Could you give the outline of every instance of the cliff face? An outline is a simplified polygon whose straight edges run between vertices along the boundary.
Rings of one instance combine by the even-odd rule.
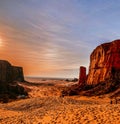
[[[9,62],[4,60],[0,60],[0,83],[9,83],[15,81],[24,81],[23,71],[22,67],[20,67],[12,66]]]
[[[27,95],[27,93],[23,87],[19,85],[18,85],[16,81],[22,81],[20,82],[24,81],[24,78],[23,71],[22,67],[20,67],[12,66],[9,62],[4,60],[0,60],[0,101],[4,102],[8,102],[10,98],[11,99],[15,99],[18,97],[16,96],[23,95]]]
[[[101,82],[104,82],[108,80],[120,80],[120,40],[115,40],[115,41],[108,43],[103,44],[97,47],[92,53],[90,57],[90,63],[88,76],[87,80],[87,84],[97,84]]]
[[[22,67],[12,66],[12,75],[13,73],[12,78],[14,81],[22,81],[20,82],[24,81],[24,79],[23,68]]]
[[[12,78],[12,70],[11,72],[12,68],[12,67],[10,63],[6,61],[2,60],[0,60],[0,83],[4,82],[5,83],[13,81],[12,80],[11,76]]]

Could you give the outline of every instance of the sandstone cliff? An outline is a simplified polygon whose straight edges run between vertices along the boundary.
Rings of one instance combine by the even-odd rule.
[[[12,75],[12,70],[11,72],[12,68],[12,67],[10,63],[4,60],[0,60],[0,83],[4,83],[3,82],[5,83],[12,82],[12,77],[11,79]]]
[[[120,40],[116,40],[111,42],[102,44],[94,49],[90,56],[90,61],[89,72],[87,76],[86,73],[86,68],[81,66],[80,69],[79,80],[78,85],[71,85],[73,86],[66,88],[68,89],[63,89],[62,94],[63,96],[68,95],[78,95],[76,94],[82,95],[93,96],[98,95],[102,95],[110,93],[114,94],[109,97],[118,96],[120,96]]]
[[[92,53],[90,57],[90,63],[88,76],[87,80],[87,84],[97,84],[101,82],[104,82],[110,80],[120,80],[120,40],[116,40],[114,41],[113,41],[109,43],[105,43],[97,47]]]
[[[12,66],[12,79],[15,81],[19,81],[23,82],[24,80],[23,68],[21,67],[16,66]]]
[[[0,60],[0,84],[2,82],[7,83],[15,81],[24,81],[23,71],[22,67],[12,66],[8,61],[4,60]]]
[[[17,81],[23,82],[24,80],[23,70],[22,67],[12,66],[8,61],[4,60],[0,60],[0,101],[4,101],[5,102],[9,101],[9,99],[13,99],[17,98],[18,95],[27,95],[27,93],[21,85],[20,87],[17,83]]]

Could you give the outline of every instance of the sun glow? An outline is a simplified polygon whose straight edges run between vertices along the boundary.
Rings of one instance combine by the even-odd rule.
[[[2,38],[0,36],[0,46],[2,46],[2,42],[3,44],[2,39]]]

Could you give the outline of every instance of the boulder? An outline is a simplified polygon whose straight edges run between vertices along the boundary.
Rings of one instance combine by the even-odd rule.
[[[105,82],[109,80],[120,80],[120,40],[117,40],[107,43],[102,44],[95,49],[90,56],[90,62],[89,71],[87,79],[87,84],[91,85],[100,83],[101,82]]]

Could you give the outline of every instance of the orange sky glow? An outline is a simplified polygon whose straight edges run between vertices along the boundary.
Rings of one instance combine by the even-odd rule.
[[[104,0],[98,2],[94,0],[93,1],[83,0],[75,0],[73,1],[63,0],[6,0],[1,0],[0,3],[0,60],[8,60],[12,65],[21,66],[23,67],[25,76],[55,77],[62,77],[69,78],[78,77],[79,73],[79,66],[86,66],[88,71],[90,54],[96,46],[104,42],[109,41],[120,38],[119,23],[120,20],[119,13],[120,4],[116,4],[113,0],[110,0],[111,2]]]

